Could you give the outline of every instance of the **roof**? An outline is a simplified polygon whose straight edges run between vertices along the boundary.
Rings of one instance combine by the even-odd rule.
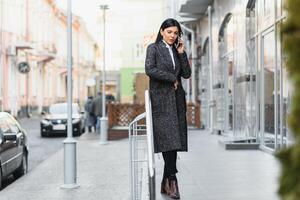
[[[182,4],[180,8],[179,13],[181,17],[188,18],[197,19],[204,15],[205,15],[206,11],[208,7],[208,6],[212,4],[213,0],[188,0],[183,4]]]

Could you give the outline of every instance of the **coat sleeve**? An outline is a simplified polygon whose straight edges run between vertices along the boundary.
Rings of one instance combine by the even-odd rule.
[[[155,44],[152,44],[148,46],[146,54],[145,69],[146,73],[150,78],[154,78],[163,81],[172,82],[173,84],[176,80],[176,76],[174,74],[161,70],[157,68],[156,55],[156,49]]]
[[[190,78],[191,74],[191,70],[189,62],[187,56],[186,52],[179,54],[179,59],[181,67],[180,69],[179,76],[184,78],[186,79]]]

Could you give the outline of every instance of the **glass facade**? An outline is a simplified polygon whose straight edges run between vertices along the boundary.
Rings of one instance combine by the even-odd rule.
[[[204,128],[208,128],[209,124],[209,114],[208,116],[209,110],[209,92],[208,88],[210,83],[209,74],[209,54],[208,39],[207,37],[203,45],[203,55],[201,61],[201,68],[199,80],[200,95],[201,107],[201,113],[203,113],[203,115],[201,115],[201,119],[202,127]]]
[[[279,31],[280,25],[285,18],[285,13],[283,9],[283,4],[284,0],[248,0],[226,1],[217,0],[212,4],[213,10],[211,23],[212,35],[209,35],[209,31],[204,31],[199,33],[202,38],[212,38],[212,61],[208,60],[209,56],[203,52],[202,59],[202,73],[199,79],[201,83],[201,112],[202,122],[205,128],[209,129],[208,116],[208,96],[206,91],[209,91],[209,84],[212,84],[213,92],[213,117],[212,130],[234,139],[245,140],[250,140],[259,143],[261,148],[273,151],[292,143],[293,139],[287,125],[286,119],[290,109],[292,88],[287,75]],[[212,70],[213,77],[211,82],[207,81],[210,70]],[[209,45],[204,45],[204,52],[208,52],[207,49]],[[200,19],[199,24],[201,30],[201,22],[208,19]],[[210,62],[212,62],[213,68],[210,69]]]
[[[262,112],[263,124],[264,128],[262,129],[262,133],[263,144],[266,146],[275,149],[275,114],[277,110],[275,103],[276,96],[275,79],[276,68],[275,65],[275,34],[273,30],[262,36],[262,49],[263,47],[262,56],[262,83],[263,85],[261,97],[262,97],[262,105],[263,107]]]

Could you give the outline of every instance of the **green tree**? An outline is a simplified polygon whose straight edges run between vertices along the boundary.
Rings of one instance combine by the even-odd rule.
[[[287,19],[284,22],[281,30],[283,43],[283,47],[284,53],[287,59],[287,67],[289,74],[289,76],[292,81],[294,86],[294,90],[292,102],[292,109],[291,113],[288,117],[288,123],[290,128],[294,135],[295,139],[295,144],[281,151],[277,154],[282,166],[282,173],[280,178],[280,182],[279,193],[282,200],[300,200],[300,88],[300,21],[300,0],[286,0]]]

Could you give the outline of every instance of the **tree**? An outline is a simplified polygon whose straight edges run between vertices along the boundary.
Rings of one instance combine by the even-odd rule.
[[[299,10],[300,6],[300,0],[286,0],[286,8],[288,15],[286,21],[284,22],[281,30],[283,42],[283,49],[287,59],[287,67],[289,74],[289,76],[293,83],[294,87],[294,92],[292,102],[292,108],[291,113],[288,117],[288,123],[290,128],[294,135],[295,139],[295,144],[281,151],[277,154],[282,166],[282,173],[280,179],[280,183],[279,192],[281,199],[286,200],[300,200],[300,89],[299,91],[300,85],[300,14]]]

